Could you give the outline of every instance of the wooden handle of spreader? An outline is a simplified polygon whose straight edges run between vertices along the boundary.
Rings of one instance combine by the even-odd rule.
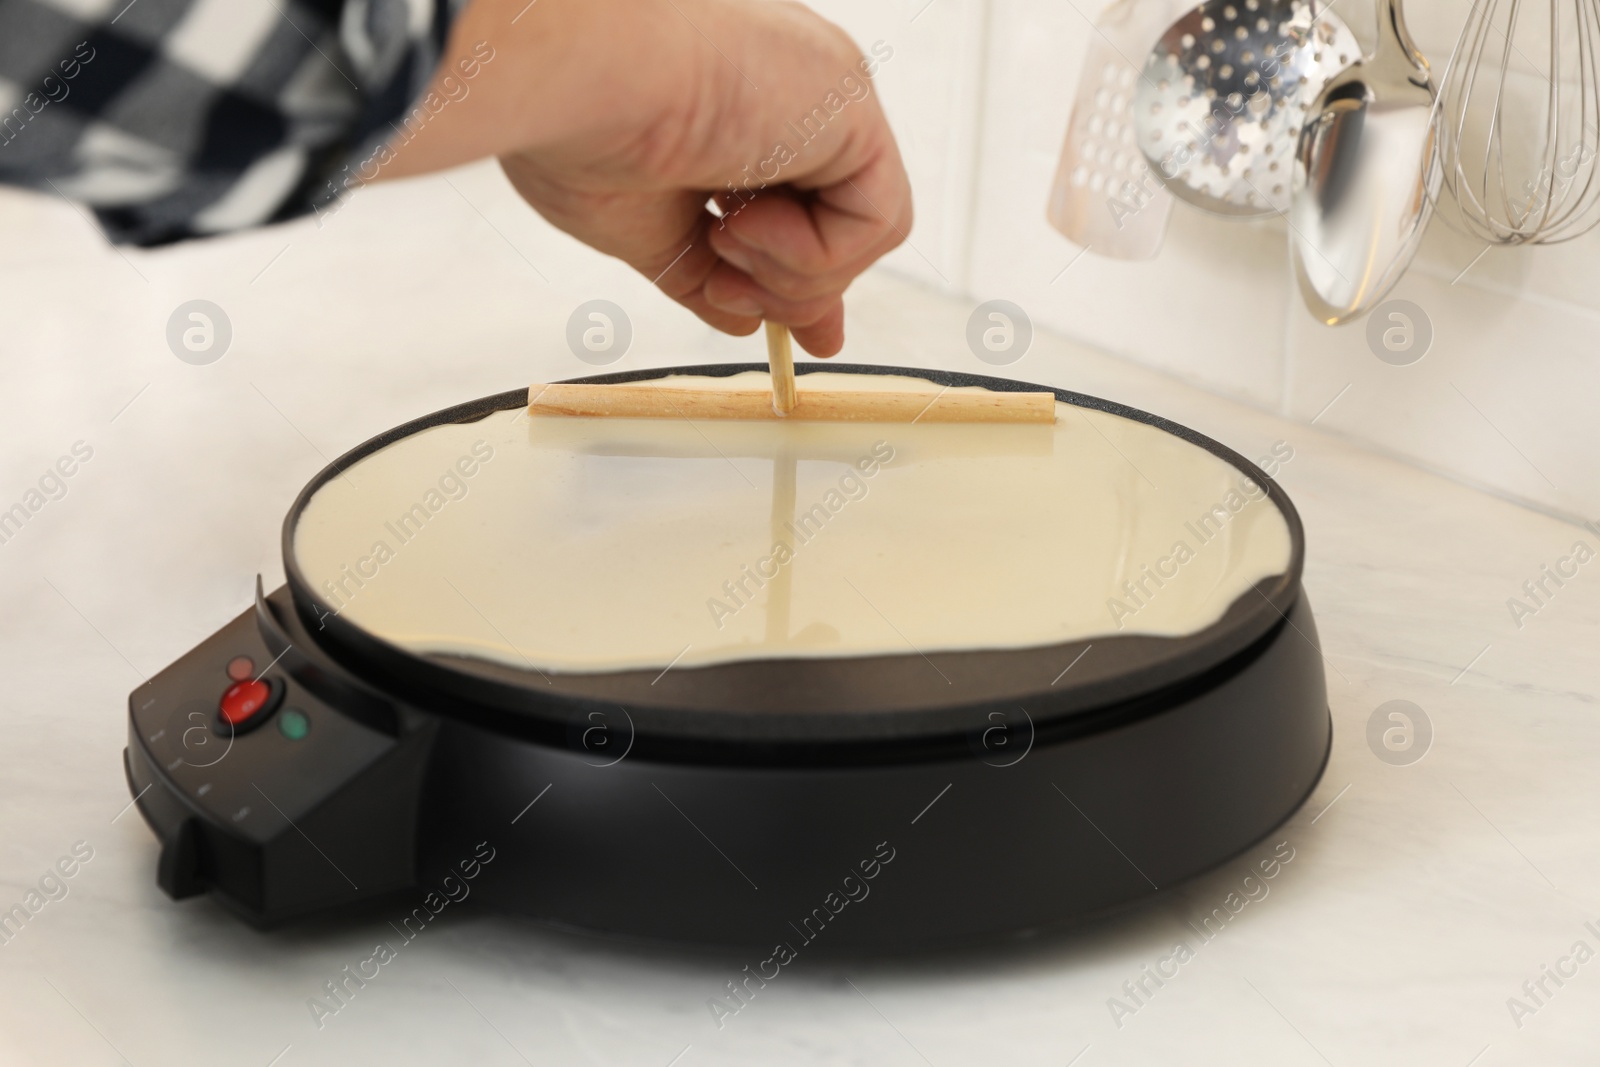
[[[787,326],[767,320],[765,327],[769,367],[772,384],[772,406],[778,416],[787,416],[796,409],[797,394],[790,333]]]
[[[779,418],[819,421],[979,423],[1054,423],[1056,398],[1050,392],[921,392],[798,390],[791,412],[785,417],[777,413],[774,394],[766,391],[686,388],[637,384],[551,384],[530,386],[528,408],[530,415],[611,417],[616,418],[769,420]]]

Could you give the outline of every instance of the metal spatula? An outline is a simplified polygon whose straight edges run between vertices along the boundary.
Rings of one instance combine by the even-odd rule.
[[[1149,167],[1136,142],[1131,108],[1143,60],[1169,21],[1170,0],[1117,0],[1097,20],[1082,70],[1047,212],[1051,225],[1075,243],[1106,257],[1130,260],[1151,259],[1160,249],[1173,199]]]

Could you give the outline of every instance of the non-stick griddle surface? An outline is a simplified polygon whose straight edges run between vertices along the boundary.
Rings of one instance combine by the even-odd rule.
[[[319,487],[377,449],[431,426],[467,422],[526,403],[520,389],[452,407],[388,431],[341,457],[307,484],[286,519],[283,532],[286,573],[297,606],[325,645],[370,682],[427,700],[431,707],[503,729],[538,734],[568,729],[596,711],[624,712],[628,731],[643,737],[807,745],[946,737],[979,731],[997,714],[1021,717],[1031,728],[1070,728],[1071,720],[1122,709],[1133,716],[1154,696],[1240,667],[1267,636],[1279,628],[1298,597],[1304,538],[1298,515],[1282,490],[1244,457],[1193,431],[1136,409],[1056,389],[1061,402],[1107,412],[1162,429],[1223,459],[1265,490],[1288,524],[1292,546],[1288,568],[1235,600],[1221,619],[1194,634],[1173,638],[1121,634],[1034,648],[871,656],[743,661],[690,668],[563,674],[521,669],[476,658],[413,653],[351,624],[309,586],[293,555],[296,518]],[[974,385],[996,390],[1039,390],[1041,386],[981,376],[891,367],[815,364],[796,368],[799,374],[821,371],[918,376],[941,385]],[[583,381],[627,382],[678,374],[722,376],[760,368],[753,364],[672,368],[598,376]]]

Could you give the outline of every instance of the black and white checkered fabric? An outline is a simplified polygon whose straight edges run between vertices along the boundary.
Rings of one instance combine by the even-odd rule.
[[[307,213],[333,197],[332,179],[395,136],[397,122],[429,82],[459,0],[0,0],[0,181],[34,188],[92,206],[107,234],[117,242],[148,246],[230,231]]]

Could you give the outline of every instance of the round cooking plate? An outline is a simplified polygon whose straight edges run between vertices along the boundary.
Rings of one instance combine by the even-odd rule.
[[[1237,598],[1217,621],[1183,637],[1116,634],[1038,647],[815,658],[749,660],[694,667],[575,673],[534,672],[475,657],[412,652],[353,623],[312,587],[295,553],[295,527],[316,491],[374,452],[432,426],[472,422],[526,404],[526,391],[518,390],[459,405],[407,423],[360,445],[325,468],[302,491],[284,521],[283,548],[287,581],[300,613],[327,648],[364,679],[419,706],[524,736],[562,741],[595,710],[624,713],[638,744],[666,759],[686,743],[703,759],[709,746],[764,759],[799,759],[823,749],[831,760],[845,747],[863,759],[899,759],[930,745],[965,744],[998,713],[1050,733],[1070,734],[1158,711],[1165,698],[1241,668],[1278,628],[1299,597],[1304,541],[1298,514],[1282,490],[1246,458],[1185,427],[1124,405],[1053,389],[1059,401],[1153,426],[1217,456],[1264,490],[1289,529],[1290,549],[1287,567]],[[807,364],[796,371],[916,376],[943,386],[978,386],[997,391],[1041,391],[1045,387],[978,375],[862,365]],[[758,365],[713,365],[618,373],[578,380],[605,383],[642,381],[676,374],[717,377],[764,369]]]

